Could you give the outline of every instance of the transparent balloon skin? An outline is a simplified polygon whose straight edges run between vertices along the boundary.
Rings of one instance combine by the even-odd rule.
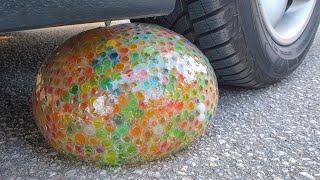
[[[41,68],[37,76],[33,97],[33,111],[36,122],[42,134],[50,145],[62,153],[103,165],[118,165],[138,163],[157,159],[167,156],[189,145],[196,139],[203,134],[208,123],[214,114],[218,104],[218,90],[216,76],[206,57],[196,47],[183,37],[169,30],[156,25],[140,24],[125,24],[116,26],[93,29],[79,34],[69,39],[56,49]]]

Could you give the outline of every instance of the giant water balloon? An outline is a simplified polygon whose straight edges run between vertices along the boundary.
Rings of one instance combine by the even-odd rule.
[[[101,164],[112,165],[130,164],[152,160],[167,156],[174,152],[187,146],[204,133],[206,126],[216,110],[218,98],[217,82],[214,72],[207,59],[200,50],[183,37],[169,30],[156,25],[138,24],[125,24],[116,26],[93,29],[79,34],[68,40],[56,49],[41,68],[36,79],[36,84],[33,96],[33,109],[36,122],[41,132],[49,144],[62,153]]]

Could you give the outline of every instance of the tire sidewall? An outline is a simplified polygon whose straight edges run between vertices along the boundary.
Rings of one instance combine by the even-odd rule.
[[[271,36],[268,31],[263,21],[262,17],[257,0],[242,0],[238,2],[238,8],[242,33],[243,33],[250,53],[260,69],[265,73],[271,78],[284,78],[298,67],[306,55],[312,43],[318,28],[320,16],[320,13],[316,10],[320,8],[320,1],[317,1],[313,12],[309,22],[301,36],[292,44],[287,46],[283,46],[276,43]]]

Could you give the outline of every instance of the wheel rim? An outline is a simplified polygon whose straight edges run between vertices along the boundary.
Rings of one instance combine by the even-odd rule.
[[[261,10],[262,17],[265,24],[269,33],[276,42],[281,45],[289,45],[293,43],[300,37],[307,25],[310,19],[314,9],[317,0],[258,0],[259,9]]]

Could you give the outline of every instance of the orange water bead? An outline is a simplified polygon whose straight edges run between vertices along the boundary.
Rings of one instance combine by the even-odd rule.
[[[151,138],[153,134],[153,131],[150,129],[146,130],[144,133],[144,137],[147,138]]]
[[[158,150],[158,146],[156,144],[152,144],[154,145],[151,145],[150,150],[152,152],[154,152]]]
[[[117,70],[122,70],[124,68],[124,64],[123,63],[120,63],[116,64],[114,68]]]
[[[127,53],[129,51],[128,48],[120,48],[120,53]]]
[[[137,47],[137,45],[135,44],[131,44],[130,46],[129,44],[129,49],[136,49]]]
[[[52,116],[53,121],[59,122],[60,118],[60,116],[58,112],[54,112]]]
[[[72,55],[68,57],[68,62],[72,64],[75,63],[79,63],[81,60],[80,56],[74,55]]]
[[[168,112],[168,117],[172,118],[174,116],[174,112],[173,111],[169,111],[171,112]]]
[[[165,114],[167,109],[166,107],[158,107],[156,110],[156,114]]]
[[[194,103],[192,102],[191,101],[188,105],[188,109],[191,110],[195,109],[194,108]]]
[[[64,91],[62,90],[64,89],[58,88],[55,90],[55,95],[60,96],[62,95]]]
[[[187,120],[183,120],[179,122],[178,125],[180,128],[185,128],[188,124]]]
[[[195,119],[193,122],[194,126],[196,127],[200,124],[199,120]]]
[[[91,138],[89,139],[91,140],[89,140],[92,145],[98,145],[99,141],[97,138],[93,137]]]
[[[164,119],[163,117],[158,120],[158,121],[160,124],[164,124],[166,120],[165,121],[165,117]]]
[[[145,153],[147,150],[147,145],[143,144],[144,145],[140,145],[139,148],[138,148],[140,153]]]
[[[121,59],[122,62],[128,62],[130,60],[128,56],[123,56]]]
[[[111,132],[112,132],[117,128],[115,126],[109,123],[107,123],[105,127],[106,131]]]
[[[182,110],[184,105],[182,101],[177,101],[179,102],[175,102],[174,106],[176,110],[181,111]]]
[[[94,55],[92,52],[87,52],[85,56],[87,59],[93,59]]]
[[[78,133],[75,135],[75,139],[76,143],[83,144],[86,142],[86,135],[82,133]]]
[[[83,117],[81,118],[83,122],[87,123],[91,123],[91,117],[87,115],[83,115]]]
[[[144,99],[144,95],[141,91],[137,91],[136,94],[137,99],[142,100]]]
[[[149,122],[149,120],[147,119],[142,119],[140,122],[141,126],[145,127],[148,126]]]
[[[118,102],[123,105],[127,105],[128,103],[128,99],[126,95],[124,94],[122,94],[118,96]]]
[[[66,78],[65,83],[64,81],[65,86],[70,86],[71,85],[73,81],[73,77],[68,77],[70,78]]]
[[[86,68],[84,71],[84,75],[87,77],[89,77],[93,75],[94,74],[94,70],[90,67]]]
[[[183,83],[184,79],[184,76],[182,74],[178,73],[178,79],[177,77],[178,81],[182,81]]]
[[[135,126],[131,128],[130,128],[129,132],[132,137],[136,137],[140,135],[141,133],[141,128],[139,126]]]
[[[86,93],[82,93],[81,96],[82,99],[84,100],[88,98],[88,94]]]
[[[85,82],[86,77],[84,76],[78,78],[78,83],[83,83],[84,80]]]
[[[99,87],[97,87],[93,86],[91,90],[91,95],[95,95],[96,93],[99,89]]]
[[[80,107],[81,110],[85,110],[89,105],[88,103],[84,102],[82,103],[81,103],[79,107]]]
[[[61,139],[65,138],[66,134],[61,131],[58,131],[57,134],[57,138]]]
[[[142,138],[138,138],[133,142],[137,145],[142,145],[144,141],[143,140]]]
[[[70,103],[65,103],[63,107],[63,112],[71,112],[73,108],[73,105]]]
[[[149,109],[151,110],[147,110],[144,115],[146,118],[150,118],[154,116],[155,114],[154,109]]]
[[[57,78],[55,80],[54,78],[54,83],[56,86],[60,86],[59,85],[61,81],[61,79]]]
[[[114,114],[120,113],[122,108],[119,104],[115,104],[113,107],[113,113],[116,113]]]
[[[123,44],[122,43],[118,43],[114,46],[119,47]]]
[[[139,107],[143,109],[147,108],[147,104],[145,102],[141,101],[139,103]]]

